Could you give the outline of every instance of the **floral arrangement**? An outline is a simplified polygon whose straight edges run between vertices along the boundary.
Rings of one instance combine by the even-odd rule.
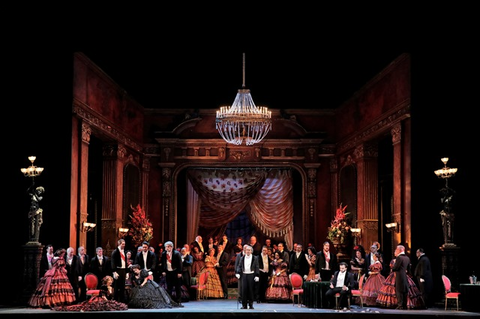
[[[338,242],[342,244],[348,239],[350,238],[351,234],[351,229],[350,222],[348,218],[349,212],[345,212],[347,206],[343,206],[343,208],[341,203],[336,210],[335,219],[331,223],[330,227],[328,228],[328,232],[327,237],[330,241],[334,242]]]
[[[135,207],[131,207],[133,211],[132,215],[130,215],[130,222],[131,226],[128,233],[132,238],[132,242],[136,247],[140,245],[144,241],[149,242],[153,237],[153,229],[152,224],[146,216],[145,212],[139,204]]]

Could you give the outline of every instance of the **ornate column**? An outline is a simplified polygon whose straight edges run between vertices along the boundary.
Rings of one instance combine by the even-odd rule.
[[[356,147],[354,151],[354,156],[356,160],[357,176],[357,227],[362,228],[362,242],[366,243],[370,243],[378,240],[378,155],[378,147],[376,143],[371,142],[367,143],[364,143]]]
[[[172,167],[162,167],[162,208],[164,231],[164,238],[175,238],[176,232],[175,218],[174,214],[171,214],[172,192]]]
[[[123,166],[121,160],[125,155],[125,151],[124,147],[116,144],[109,144],[104,146],[103,153],[104,160],[103,163],[103,171],[102,206],[102,247],[107,250],[105,254],[108,256],[117,244],[117,231],[118,227],[122,227],[122,220],[123,214],[122,210],[123,188]]]
[[[311,242],[315,242],[314,234],[311,234],[311,230],[315,230],[315,227],[308,227],[308,225],[316,225],[316,203],[317,195],[316,197],[317,189],[316,185],[317,181],[317,175],[318,169],[321,164],[306,164],[304,165],[307,170],[306,193],[308,209],[307,208],[308,213],[307,216],[304,216],[304,226],[305,232],[303,235],[303,242],[306,243]]]
[[[401,242],[410,242],[406,238],[402,241],[402,235],[405,231],[404,225],[410,225],[410,219],[402,218],[403,205],[402,204],[402,180],[403,182],[402,173],[402,143],[401,145],[402,137],[402,128],[400,122],[392,127],[391,131],[393,150],[393,208],[391,221],[397,223],[398,231],[392,231],[392,252],[394,251],[396,246]]]
[[[88,212],[88,173],[89,167],[88,163],[89,153],[89,147],[91,135],[91,128],[89,124],[82,123],[81,132],[81,140],[79,162],[79,174],[78,207],[78,224],[74,232],[72,228],[69,236],[75,236],[78,232],[78,246],[86,246],[86,239],[87,233],[82,231],[81,230],[84,222],[87,222]]]

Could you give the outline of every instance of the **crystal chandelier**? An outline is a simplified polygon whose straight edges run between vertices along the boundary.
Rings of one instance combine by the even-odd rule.
[[[227,142],[236,145],[241,145],[243,141],[249,146],[259,142],[265,137],[272,128],[271,113],[266,107],[257,107],[253,101],[249,89],[245,89],[245,54],[243,54],[243,78],[242,89],[239,89],[235,99],[231,106],[222,106],[216,113],[216,127],[220,135]]]

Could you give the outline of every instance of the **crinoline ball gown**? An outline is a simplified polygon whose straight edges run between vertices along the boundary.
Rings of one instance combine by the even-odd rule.
[[[367,306],[376,306],[376,301],[378,297],[378,291],[382,288],[385,281],[385,277],[381,273],[382,268],[382,264],[378,261],[370,265],[369,270],[371,273],[363,285],[362,289],[362,293],[364,302]]]
[[[113,300],[114,290],[113,292],[113,287],[109,286],[102,285],[100,289],[100,294],[84,301],[78,304],[70,305],[69,306],[55,307],[54,310],[59,311],[76,311],[80,312],[95,311],[123,311],[128,310],[128,305],[124,303]]]
[[[394,308],[398,306],[397,299],[395,291],[395,280],[396,272],[391,271],[389,275],[386,278],[381,288],[378,292],[378,296],[376,300],[377,305],[381,307],[388,308]],[[421,309],[425,307],[421,293],[411,277],[407,276],[408,283],[407,306],[408,309]],[[393,267],[395,260],[390,263],[390,268]]]
[[[199,279],[202,273],[207,272],[209,273],[208,276],[205,289],[203,292],[203,296],[206,298],[223,298],[224,296],[223,290],[218,272],[215,266],[217,262],[216,258],[212,256],[206,256],[205,261],[205,267],[197,275],[197,282],[199,282]]]
[[[291,301],[291,296],[292,288],[290,280],[288,276],[287,269],[287,264],[283,261],[279,266],[275,261],[272,265],[276,266],[275,271],[272,275],[265,293],[265,299],[270,302],[282,302]]]
[[[40,280],[35,291],[34,292],[28,302],[28,306],[38,308],[53,308],[61,306],[73,304],[76,300],[75,293],[67,275],[66,264],[64,257],[57,257],[52,260],[52,268],[48,270]]]
[[[147,269],[142,269],[139,275],[134,275],[132,279],[132,288],[130,294],[130,299],[128,305],[129,308],[156,309],[179,307],[181,307],[181,305],[174,301],[172,299],[165,289],[160,286],[159,284],[152,280],[148,279],[145,285],[140,286],[149,275]]]

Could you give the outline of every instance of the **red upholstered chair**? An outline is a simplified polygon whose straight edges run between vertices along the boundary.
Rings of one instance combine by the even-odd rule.
[[[200,274],[197,284],[193,285],[191,285],[191,288],[196,290],[196,299],[199,300],[204,298],[204,296],[203,292],[206,288],[207,278],[208,280],[209,272],[207,271],[205,272]]]
[[[100,294],[100,289],[97,288],[98,284],[98,279],[96,275],[90,272],[86,274],[85,273],[84,280],[86,288],[86,296],[88,300],[92,297],[97,296]]]
[[[447,276],[443,275],[442,274],[442,279],[445,290],[445,310],[447,310],[447,304],[449,299],[450,299],[456,300],[457,312],[459,309],[459,300],[460,292],[452,292],[451,283],[450,279]]]
[[[297,296],[297,301],[299,307],[300,305],[300,299],[303,294],[304,290],[303,289],[303,279],[301,275],[297,273],[293,273],[290,275],[290,279],[292,287],[292,302],[294,306],[295,304],[295,296]]]
[[[363,302],[364,304],[363,297],[363,285],[365,277],[365,274],[362,274],[359,280],[359,288],[357,289],[352,289],[351,292],[351,296],[354,297],[359,297],[360,301],[360,305],[363,309]]]

